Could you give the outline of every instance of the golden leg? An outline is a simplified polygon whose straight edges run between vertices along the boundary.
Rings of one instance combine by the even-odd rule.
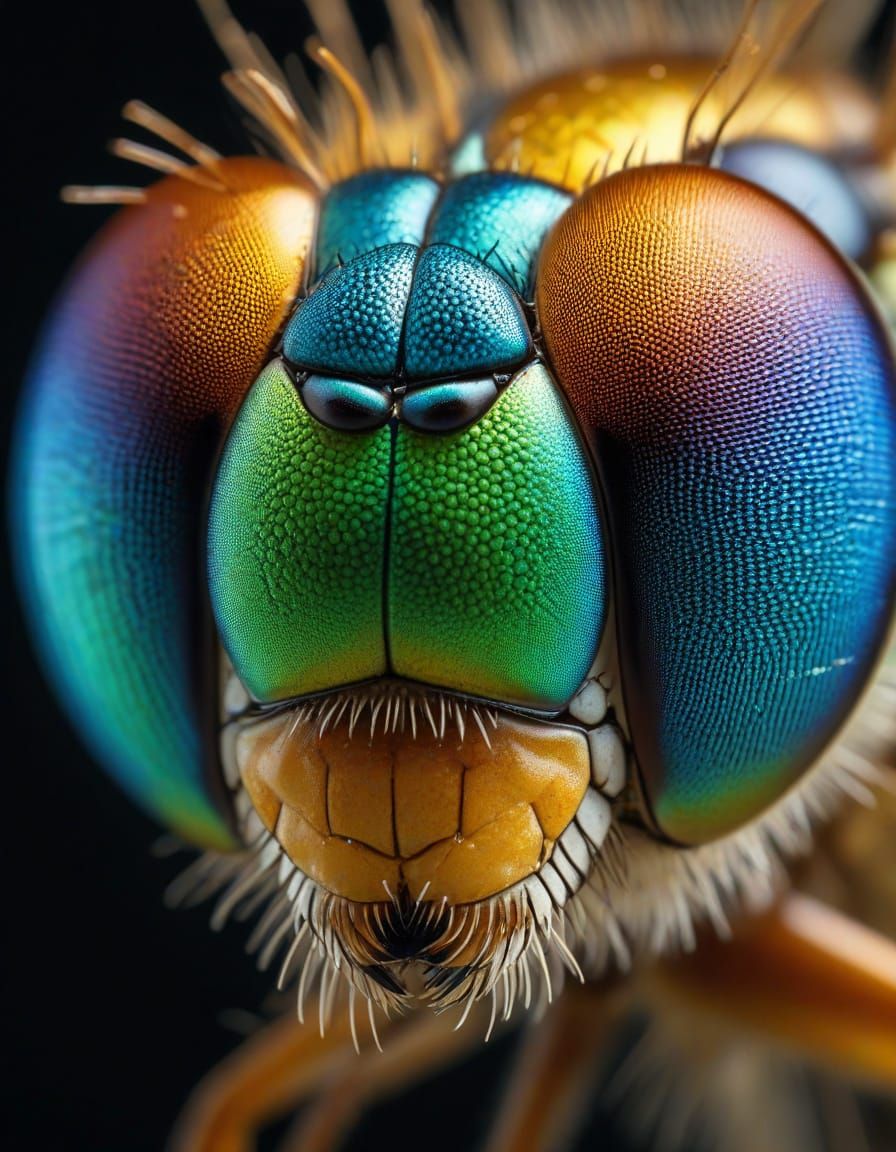
[[[330,1026],[322,1039],[316,1027],[316,1013],[312,1012],[309,1023],[302,1025],[291,1015],[273,1022],[260,1032],[246,1041],[202,1080],[189,1099],[172,1135],[170,1146],[171,1152],[251,1152],[259,1128],[306,1097],[335,1075],[345,1060],[360,1060],[353,1049],[347,1008],[334,1013]],[[383,1036],[391,1022],[381,1019],[377,1026]]]
[[[559,1000],[525,1037],[486,1147],[486,1152],[553,1152],[566,1146],[585,1117],[598,1059],[614,1022],[613,1005],[604,987],[568,985]]]
[[[661,992],[693,1006],[694,1011],[737,1024],[749,1033],[774,1041],[805,1060],[830,1068],[855,1081],[864,1080],[896,1092],[896,944],[813,899],[791,893],[771,914],[743,927],[729,944],[707,935],[692,955],[663,963],[654,971]]]
[[[403,1090],[463,1058],[482,1043],[488,1014],[474,1010],[462,1028],[455,1030],[455,1021],[423,1009],[398,1024],[381,1053],[372,1053],[366,1058],[345,1063],[298,1121],[283,1145],[283,1152],[327,1152],[338,1147],[366,1108],[396,1091]]]

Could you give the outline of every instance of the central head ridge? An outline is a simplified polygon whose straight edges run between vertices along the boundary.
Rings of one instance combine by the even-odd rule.
[[[358,176],[332,189],[321,212],[312,290],[299,303],[284,333],[282,352],[308,411],[323,423],[343,431],[368,431],[396,418],[423,432],[454,432],[477,420],[488,410],[514,372],[533,359],[533,344],[523,299],[533,252],[520,247],[517,237],[531,234],[528,225],[533,212],[547,224],[567,205],[565,195],[543,184],[504,174],[481,174],[442,187],[427,174],[399,171],[373,171]]]

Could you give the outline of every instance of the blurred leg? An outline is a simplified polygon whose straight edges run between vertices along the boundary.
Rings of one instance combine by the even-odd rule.
[[[593,985],[580,986],[570,984],[542,1020],[525,1035],[486,1148],[487,1152],[555,1152],[567,1146],[586,1116],[596,1077],[596,1066],[605,1042],[613,1030],[614,1012],[605,987]]]
[[[370,1055],[371,1042],[365,1043],[360,1058],[353,1049],[348,1011],[336,1011],[323,1039],[313,1024],[302,1025],[291,1015],[274,1021],[256,1035],[249,1038],[200,1082],[188,1101],[171,1137],[170,1152],[248,1152],[255,1147],[255,1134],[260,1127],[319,1089],[347,1060],[362,1061]],[[392,1023],[384,1020],[378,1026],[383,1036]]]
[[[482,1011],[472,1013],[463,1027],[455,1031],[455,1021],[422,1009],[397,1025],[381,1053],[372,1054],[369,1059],[350,1061],[342,1066],[299,1119],[283,1145],[283,1152],[325,1152],[338,1147],[360,1118],[366,1108],[396,1092],[404,1090],[462,1059],[482,1044],[487,1018]]]
[[[694,954],[663,963],[654,971],[659,991],[694,1007],[695,1016],[709,1014],[742,1027],[748,1033],[770,1040],[808,1061],[840,1072],[849,1079],[866,1081],[896,1092],[896,943],[851,920],[819,902],[791,893],[768,915],[742,927],[728,943],[707,934]]]

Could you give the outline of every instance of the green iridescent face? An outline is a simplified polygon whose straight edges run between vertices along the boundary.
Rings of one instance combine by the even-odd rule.
[[[590,469],[562,398],[545,367],[534,362],[500,390],[489,382],[491,404],[472,424],[448,433],[423,432],[402,418],[403,403],[378,429],[338,431],[311,414],[286,363],[276,359],[256,382],[233,427],[219,467],[210,511],[209,581],[219,630],[235,668],[255,698],[268,703],[389,675],[473,696],[548,712],[560,711],[578,687],[593,660],[605,614],[603,547]],[[454,394],[469,388],[481,406],[481,381],[453,384]],[[436,392],[436,407],[446,385],[410,392],[405,402]]]
[[[482,237],[471,228],[488,205],[488,222],[525,273],[535,252],[521,245],[521,218],[553,219],[566,207],[567,197],[543,185],[496,181],[440,190],[427,175],[371,173],[343,186],[328,200],[319,224],[315,284],[286,325],[281,350],[253,386],[228,436],[214,485],[208,535],[208,585],[220,634],[237,674],[259,703],[282,701],[386,677],[550,714],[566,707],[594,661],[607,610],[603,537],[589,459],[565,400],[534,348],[525,304],[528,282],[480,251]]]

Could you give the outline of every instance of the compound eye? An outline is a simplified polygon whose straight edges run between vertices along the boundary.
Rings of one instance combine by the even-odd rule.
[[[300,388],[300,394],[307,411],[324,425],[338,431],[355,432],[371,430],[382,426],[389,420],[392,407],[391,397],[387,392],[358,382],[319,376],[310,376]]]
[[[623,692],[649,813],[658,833],[682,844],[701,844],[735,830],[774,804],[817,762],[863,692],[881,655],[893,617],[896,588],[896,368],[888,336],[866,289],[843,257],[797,212],[751,183],[696,165],[665,165],[626,172],[606,179],[579,199],[559,221],[542,250],[535,297],[546,350],[600,464],[609,513]]]
[[[866,252],[871,242],[871,230],[867,208],[846,175],[833,160],[796,144],[783,140],[750,139],[737,142],[725,147],[721,162],[723,170],[756,184],[784,200],[801,212],[847,256],[856,260]]]
[[[215,653],[208,651],[200,545],[208,491],[220,443],[266,361],[302,279],[318,213],[315,190],[293,170],[267,160],[232,157],[215,166],[221,188],[171,175],[146,191],[145,202],[114,215],[96,238],[60,298],[41,339],[20,428],[16,480],[19,564],[33,624],[58,692],[90,747],[132,797],[187,839],[218,848],[233,846],[214,743],[206,738],[214,716],[205,687],[215,674]]]
[[[407,425],[421,432],[445,434],[458,431],[469,426],[485,414],[497,398],[497,389],[492,379],[447,383],[419,389],[408,394],[402,403],[401,418]]]

